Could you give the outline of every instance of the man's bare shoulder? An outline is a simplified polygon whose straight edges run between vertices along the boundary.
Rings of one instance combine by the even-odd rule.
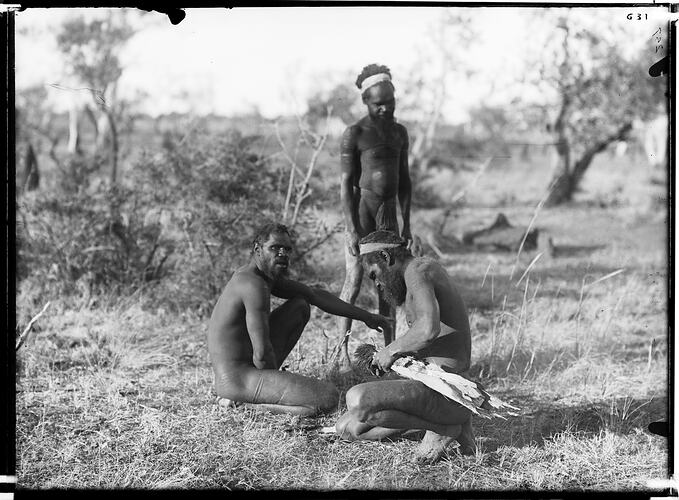
[[[251,269],[245,267],[239,269],[235,272],[227,283],[224,292],[228,291],[232,293],[237,291],[250,292],[266,292],[268,288],[266,281],[259,275]]]
[[[365,119],[369,118],[367,116],[360,119],[354,123],[349,125],[345,130],[344,135],[345,138],[350,137],[356,137],[360,135],[368,124]]]
[[[397,122],[396,124],[396,128],[398,132],[402,137],[407,138],[408,138],[408,134],[407,129],[403,124]]]
[[[361,128],[356,124],[352,124],[346,128],[343,134],[342,139],[341,147],[344,149],[351,148],[355,147],[357,140],[361,133]]]
[[[429,257],[422,256],[424,257],[416,257],[409,263],[404,272],[404,278],[406,282],[418,282],[424,280],[431,280],[435,279],[439,276],[448,274],[439,262]]]

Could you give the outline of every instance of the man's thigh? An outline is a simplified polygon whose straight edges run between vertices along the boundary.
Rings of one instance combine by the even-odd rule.
[[[459,412],[462,407],[439,393],[429,388],[419,381],[403,379],[397,380],[385,380],[365,383],[355,387],[360,387],[360,397],[357,403],[360,411],[373,413],[384,410],[397,410],[414,415],[434,423],[443,424],[449,423],[451,412]]]
[[[244,365],[238,369],[238,374],[232,378],[234,384],[232,397],[226,396],[235,401],[257,404],[274,404],[292,406],[306,406],[316,408],[326,408],[337,403],[337,390],[332,384],[316,379],[288,372],[268,369],[261,370]]]

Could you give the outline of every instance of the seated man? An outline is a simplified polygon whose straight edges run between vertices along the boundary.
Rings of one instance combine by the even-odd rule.
[[[253,243],[252,257],[249,263],[236,271],[226,285],[213,311],[208,328],[208,349],[216,380],[216,389],[218,396],[237,402],[249,403],[273,412],[308,416],[336,408],[339,397],[338,391],[332,384],[308,377],[278,370],[282,363],[297,342],[310,316],[310,303],[329,313],[362,321],[369,327],[377,330],[391,327],[388,319],[353,306],[322,290],[310,288],[300,283],[285,279],[288,269],[292,244],[288,228],[279,224],[267,224],[258,233]],[[289,300],[270,313],[270,295]]]
[[[406,318],[409,329],[405,334],[374,354],[373,364],[386,372],[398,357],[407,354],[435,363],[445,370],[454,373],[460,373],[470,368],[471,340],[468,317],[464,303],[443,267],[436,261],[423,257],[413,257],[402,238],[390,231],[376,231],[361,239],[359,249],[364,270],[393,306],[405,305]],[[438,460],[456,439],[460,444],[462,453],[474,453],[475,445],[470,411],[417,381],[397,378],[360,384],[351,388],[346,394],[347,412],[336,422],[336,430],[343,438],[351,440],[377,440],[398,435],[407,430],[422,429],[427,431],[417,453],[417,459],[432,462]]]

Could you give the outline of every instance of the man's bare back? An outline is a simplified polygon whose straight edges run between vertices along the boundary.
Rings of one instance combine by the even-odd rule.
[[[405,267],[404,278],[408,292],[404,306],[407,324],[410,328],[419,318],[418,313],[418,305],[415,298],[424,284],[429,283],[433,288],[435,299],[438,304],[440,327],[437,337],[426,347],[417,351],[417,356],[434,362],[443,368],[455,373],[459,373],[468,370],[471,354],[471,338],[468,317],[465,305],[459,293],[444,268],[436,261],[427,257],[416,257]],[[400,352],[398,344],[392,347]]]

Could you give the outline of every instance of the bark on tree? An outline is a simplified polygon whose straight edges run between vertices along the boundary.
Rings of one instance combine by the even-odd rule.
[[[67,149],[70,154],[75,154],[80,155],[82,151],[80,143],[80,135],[79,112],[76,104],[74,102],[69,110],[69,137]]]
[[[105,112],[108,119],[109,130],[111,145],[111,158],[110,183],[113,184],[117,183],[118,157],[119,147],[117,130],[113,114],[110,110],[106,109]]]
[[[32,144],[29,142],[25,150],[23,165],[23,171],[21,177],[21,181],[19,185],[22,191],[29,191],[37,189],[39,186],[39,174],[38,161]]]

